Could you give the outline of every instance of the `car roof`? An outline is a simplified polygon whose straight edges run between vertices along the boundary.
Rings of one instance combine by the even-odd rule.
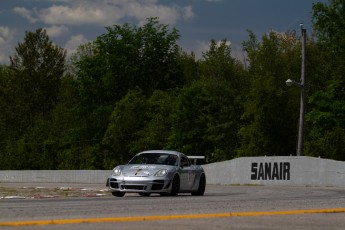
[[[180,156],[186,156],[182,153],[177,151],[169,150],[145,150],[147,151],[143,151],[137,154],[137,155],[145,153],[158,153],[156,154],[161,153],[170,154]]]

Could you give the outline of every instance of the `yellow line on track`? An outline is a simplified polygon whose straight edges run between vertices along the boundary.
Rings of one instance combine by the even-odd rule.
[[[219,213],[199,214],[168,215],[162,216],[144,216],[122,217],[94,218],[76,219],[43,220],[25,221],[0,222],[0,226],[22,226],[45,225],[55,225],[68,224],[91,223],[118,222],[125,222],[146,221],[153,220],[151,221],[160,220],[188,219],[214,218],[229,217],[240,217],[263,216],[286,215],[308,214],[325,213],[345,213],[345,208],[337,208],[333,209],[325,209],[303,210],[274,211],[250,212]]]

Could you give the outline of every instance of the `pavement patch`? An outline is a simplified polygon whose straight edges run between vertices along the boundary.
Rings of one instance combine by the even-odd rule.
[[[100,188],[95,188],[73,187],[57,187],[53,188],[41,187],[20,187],[16,188],[10,187],[0,187],[0,199],[34,199],[53,198],[57,198],[61,197],[65,198],[72,197],[99,197],[104,196],[111,195],[108,189]]]

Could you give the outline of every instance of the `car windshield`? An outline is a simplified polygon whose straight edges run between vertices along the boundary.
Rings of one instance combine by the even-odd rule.
[[[130,160],[128,164],[149,164],[168,165],[177,166],[177,159],[178,157],[176,155],[163,153],[143,153],[138,155],[137,155]]]

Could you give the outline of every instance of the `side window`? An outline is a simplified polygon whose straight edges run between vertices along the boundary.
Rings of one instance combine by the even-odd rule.
[[[181,160],[180,166],[182,167],[186,167],[190,166],[190,163],[187,157],[182,157]]]

